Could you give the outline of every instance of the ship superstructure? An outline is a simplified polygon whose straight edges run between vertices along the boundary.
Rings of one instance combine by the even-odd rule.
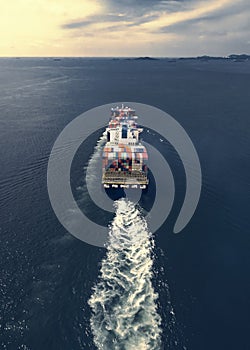
[[[148,154],[146,149],[141,142],[139,135],[144,130],[137,125],[137,117],[134,109],[122,105],[121,107],[111,108],[111,116],[107,129],[106,127],[107,141],[103,150],[103,173],[102,182],[105,188],[137,188],[146,189],[148,184],[147,167]]]

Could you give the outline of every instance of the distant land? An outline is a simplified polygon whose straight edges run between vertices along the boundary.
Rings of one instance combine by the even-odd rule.
[[[174,62],[178,60],[197,60],[201,61],[218,60],[230,60],[239,62],[243,61],[247,61],[250,60],[250,55],[246,54],[231,54],[228,56],[211,56],[207,55],[192,57],[175,57],[177,58],[169,57],[161,57],[163,58],[151,57],[147,56],[143,57],[122,58],[114,58],[115,60],[119,59],[134,60],[138,61],[139,60],[145,61],[150,60],[154,60],[167,59],[170,61]]]
[[[224,56],[226,57],[220,56],[208,56],[208,55],[193,57],[181,57],[177,59],[184,60],[201,60],[205,61],[212,60],[226,60],[241,61],[245,61],[250,60],[250,55],[244,54],[231,54],[228,56]]]
[[[250,60],[250,55],[246,54],[231,54],[227,56],[214,56],[206,55],[190,57],[156,57],[152,56],[152,57],[148,56],[134,57],[95,57],[71,56],[73,57],[68,56],[64,57],[65,56],[53,57],[50,56],[46,57],[11,57],[0,57],[4,59],[8,58],[19,59],[33,59],[37,58],[42,59],[51,59],[55,61],[59,61],[62,59],[68,59],[66,58],[75,59],[79,59],[83,58],[83,59],[87,58],[102,59],[123,60],[141,61],[164,60],[164,59],[169,61],[170,62],[175,62],[181,60],[195,60],[200,61],[223,60],[229,60],[237,62],[242,62]]]

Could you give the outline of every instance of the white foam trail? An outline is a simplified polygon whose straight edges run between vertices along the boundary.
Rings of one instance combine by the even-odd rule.
[[[90,159],[89,160],[88,164],[85,168],[85,170],[89,170],[86,173],[86,181],[88,184],[88,186],[92,186],[90,185],[96,186],[96,181],[97,179],[99,183],[99,179],[97,171],[98,167],[102,161],[102,157],[103,147],[107,141],[107,133],[105,130],[102,135],[97,142],[96,147],[95,145],[94,151]]]
[[[121,199],[115,202],[116,210],[116,215],[110,228],[109,237],[106,256],[102,262],[99,280],[93,289],[93,293],[89,301],[89,304],[92,310],[91,323],[91,327],[97,349],[108,350],[157,350],[161,349],[161,319],[157,312],[157,301],[158,295],[154,290],[152,284],[152,267],[153,263],[152,250],[154,244],[151,233],[147,230],[147,223],[133,203],[125,199]]]
[[[85,180],[83,184],[77,187],[77,189],[79,196],[77,203],[81,206],[84,202],[85,213],[90,205],[86,202],[90,197],[92,202],[98,207],[107,211],[114,212],[113,201],[107,196],[105,192],[102,188],[102,158],[103,148],[107,141],[107,133],[105,130],[98,140],[93,152],[87,163],[84,167]]]

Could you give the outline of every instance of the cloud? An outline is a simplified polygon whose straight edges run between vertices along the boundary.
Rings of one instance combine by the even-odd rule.
[[[176,56],[192,56],[205,54],[214,55],[220,55],[224,56],[233,52],[240,53],[244,52],[249,53],[250,51],[249,39],[250,35],[249,21],[250,15],[250,10],[247,1],[240,1],[237,3],[232,3],[227,6],[208,13],[195,17],[191,16],[180,21],[175,22],[162,27],[157,28],[155,34],[161,36],[172,34],[176,34],[176,40],[175,45],[172,49]],[[167,44],[164,49],[167,50]]]
[[[125,50],[127,56],[136,55],[157,55],[161,56],[174,55],[198,55],[202,53],[213,53],[224,54],[239,50],[239,46],[249,48],[246,37],[248,32],[247,26],[249,22],[248,0],[240,0],[236,2],[232,0],[183,0],[179,1],[163,0],[123,0],[119,1],[111,0],[104,0],[105,9],[102,13],[85,16],[84,18],[73,19],[63,24],[62,28],[73,38],[78,38],[84,40],[89,36],[99,44],[99,51],[104,45],[107,50],[104,54],[115,55],[120,50],[121,56]]]
[[[107,0],[108,10],[112,10],[112,12],[96,15],[86,16],[82,19],[73,20],[62,25],[62,29],[71,29],[84,28],[96,25],[99,30],[101,26],[105,29],[107,23],[113,24],[115,29],[116,25],[123,29],[133,27],[155,33],[162,33],[167,32],[169,27],[175,28],[179,23],[181,28],[183,23],[193,23],[201,19],[218,18],[234,13],[238,11],[242,10],[241,3],[245,4],[245,1],[240,0],[237,4],[231,0],[214,0],[208,1],[186,0],[175,1],[173,0],[136,0],[133,7],[129,6],[132,2],[132,0],[123,0],[119,2],[112,0]],[[138,16],[138,12],[140,12],[140,16]],[[109,7],[113,4],[112,8]]]
[[[93,24],[98,23],[104,23],[108,22],[119,23],[124,21],[125,20],[124,15],[120,14],[114,15],[116,14],[104,14],[102,15],[94,15],[85,17],[85,19],[71,22],[66,24],[62,25],[62,28],[67,29],[72,29],[77,28],[86,27]],[[128,20],[127,17],[126,20]]]
[[[87,17],[83,20],[79,20],[67,23],[62,25],[63,30],[64,29],[71,29],[82,28],[90,26],[96,24],[100,24],[113,23],[115,27],[112,27],[112,29],[116,28],[116,24],[117,25],[125,27],[135,26],[155,20],[159,17],[159,14],[145,15],[138,18],[134,18],[134,16],[122,14],[107,14],[105,15],[101,15],[89,16]]]
[[[129,11],[131,10],[133,11],[137,9],[140,9],[140,11],[146,10],[154,8],[155,9],[173,9],[178,7],[184,4],[187,4],[193,2],[193,3],[199,1],[197,0],[118,0],[120,1],[112,0],[106,0],[107,3],[111,8],[116,9],[121,9]]]
[[[232,52],[249,51],[249,21],[250,15],[249,0],[107,0],[61,0],[60,2],[48,0],[10,0],[1,7],[0,20],[0,30],[5,34],[0,44],[1,55],[30,55],[41,56],[45,55],[110,56],[133,56],[138,55],[167,56],[211,54],[228,54]],[[11,46],[12,51],[8,51]]]
[[[228,3],[228,6],[218,8],[214,11],[209,12],[205,12],[198,16],[192,16],[184,18],[183,17],[181,21],[177,21],[166,26],[160,27],[158,30],[158,32],[163,33],[176,32],[180,32],[188,30],[193,26],[204,25],[208,24],[207,29],[211,28],[213,29],[223,26],[225,32],[230,30],[230,23],[227,23],[229,18],[232,24],[235,19],[242,15],[245,17],[241,19],[234,28],[231,25],[231,29],[234,30],[240,27],[244,24],[244,27],[249,27],[249,18],[250,12],[248,4],[246,4],[246,1],[240,1],[237,3]],[[157,34],[157,30],[155,31]]]
[[[228,3],[228,6],[224,7],[218,8],[214,11],[205,11],[198,16],[193,16],[192,12],[190,17],[188,16],[179,21],[178,20],[165,26],[159,28],[158,31],[162,33],[177,32],[188,30],[192,26],[205,24],[209,24],[214,29],[222,23],[225,27],[225,31],[231,28],[224,25],[228,18],[232,19],[236,19],[242,14],[248,13],[245,19],[247,23],[246,23],[249,28],[249,11],[246,12],[246,7],[244,1],[239,1],[236,3]],[[242,21],[238,21],[238,25],[235,22],[236,26],[240,25],[242,25]],[[236,29],[234,26],[234,30]]]
[[[137,26],[141,24],[150,22],[153,20],[157,20],[161,15],[162,11],[166,11],[169,13],[173,13],[182,9],[188,8],[193,6],[198,0],[123,0],[119,1],[111,0],[104,0],[105,8],[105,13],[98,14],[96,15],[86,16],[82,19],[75,19],[63,24],[62,27],[64,29],[69,29],[82,28],[90,26],[96,24],[111,22],[119,24],[127,25],[129,27],[133,26]]]
[[[233,0],[220,0],[220,2],[213,0],[215,1],[201,2],[197,3],[197,6],[186,10],[177,11],[173,13],[163,12],[160,18],[156,21],[152,21],[148,23],[143,27],[148,28],[154,28],[152,29],[160,28],[172,25],[178,23],[180,23],[196,19],[219,10],[231,4]]]

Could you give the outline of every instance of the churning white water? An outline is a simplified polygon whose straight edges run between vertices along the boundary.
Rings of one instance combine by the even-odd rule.
[[[107,253],[101,264],[101,268],[98,282],[93,289],[93,293],[89,301],[89,304],[92,310],[91,323],[91,327],[97,349],[108,350],[131,350],[135,349],[140,350],[156,350],[161,349],[161,319],[157,311],[157,300],[158,296],[152,285],[152,268],[153,262],[152,251],[154,244],[153,238],[147,227],[147,223],[133,203],[125,199],[121,199],[115,202],[116,214],[110,227],[108,243],[107,244]]]

